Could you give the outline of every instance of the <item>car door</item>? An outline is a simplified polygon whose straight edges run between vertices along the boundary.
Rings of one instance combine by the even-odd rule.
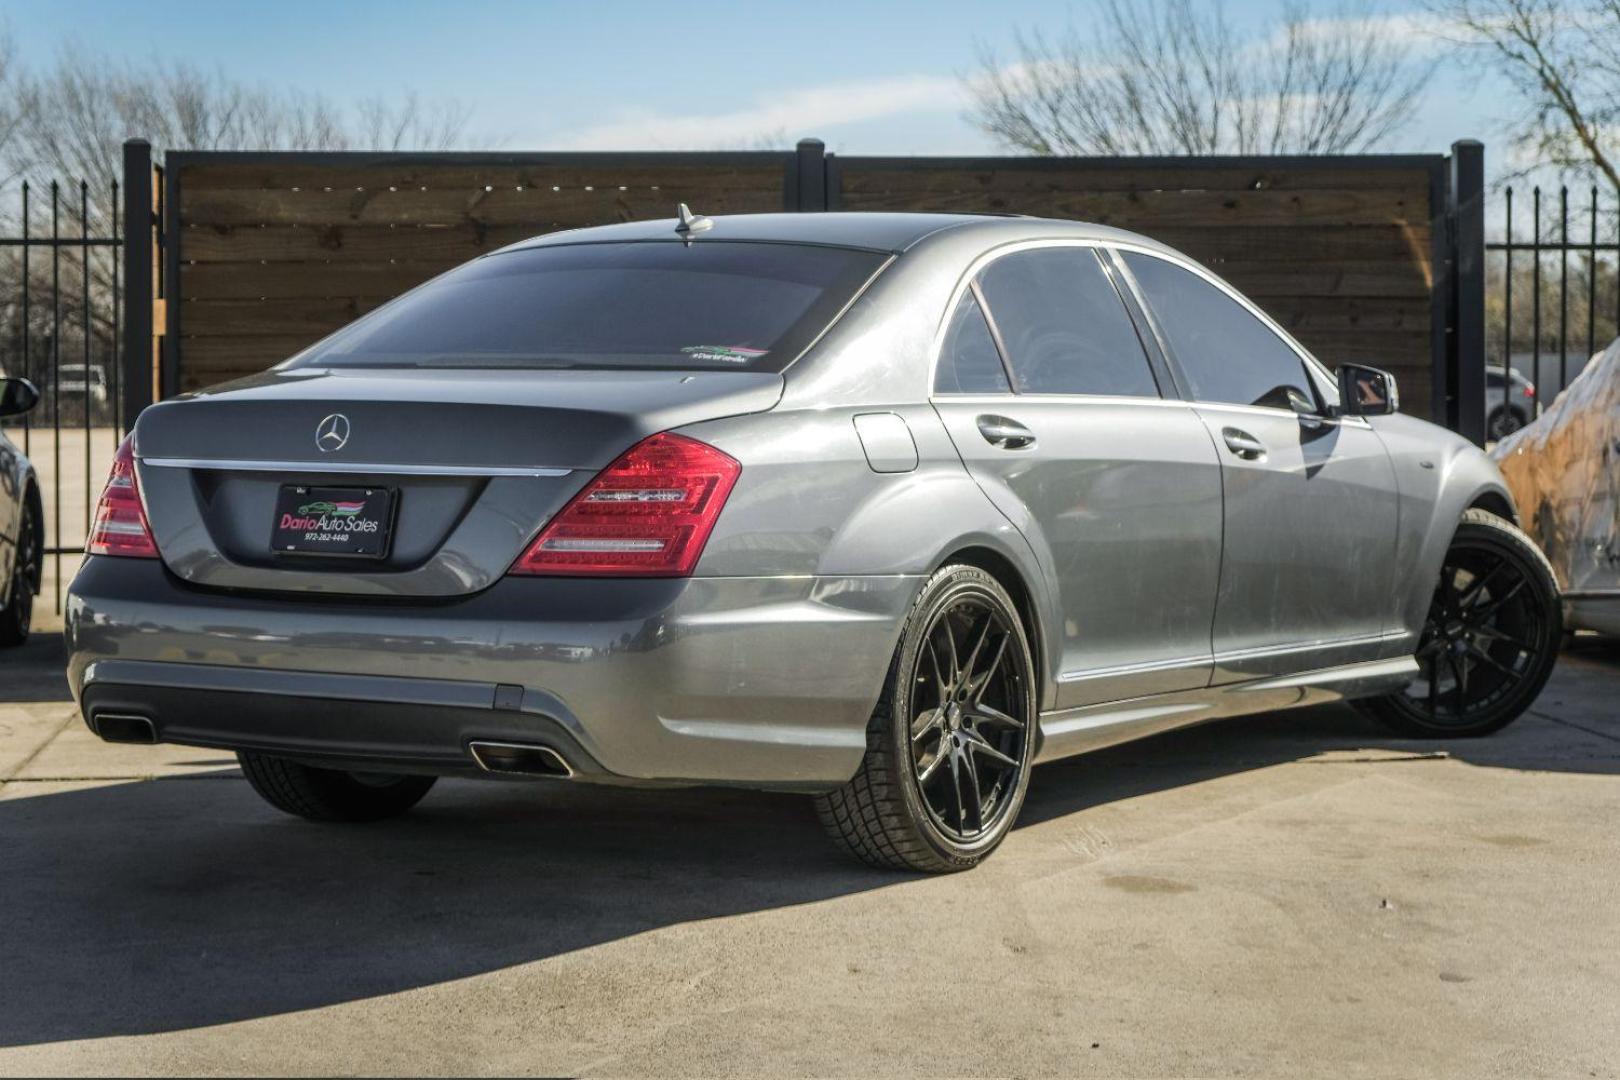
[[[1213,634],[1216,682],[1299,672],[1384,657],[1388,597],[1393,590],[1398,496],[1392,463],[1380,440],[1364,419],[1328,417],[1323,398],[1325,379],[1313,376],[1310,360],[1245,302],[1205,273],[1149,253],[1123,252],[1122,263],[1140,291],[1164,346],[1220,453],[1225,500],[1225,538]]]
[[[1115,282],[1115,271],[1090,247],[1043,245],[1005,253],[984,265],[960,294],[946,327],[936,368],[934,403],[966,465],[992,500],[1027,538],[1059,599],[1061,625],[1043,627],[1062,657],[1056,675],[1058,708],[1206,686],[1211,666],[1210,635],[1221,547],[1220,465],[1203,424],[1187,404],[1160,396],[1160,379]]]

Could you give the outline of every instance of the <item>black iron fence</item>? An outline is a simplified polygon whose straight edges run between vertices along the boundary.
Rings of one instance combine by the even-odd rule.
[[[1539,186],[1532,189],[1528,201],[1511,187],[1503,191],[1501,238],[1485,244],[1491,261],[1487,274],[1487,351],[1490,379],[1486,404],[1489,434],[1498,438],[1536,416],[1577,376],[1589,358],[1620,334],[1620,198],[1595,186],[1574,192],[1567,186],[1545,191]]]
[[[125,427],[122,387],[121,332],[124,320],[120,249],[123,244],[119,182],[105,185],[21,182],[0,198],[0,373],[30,379],[42,393],[41,402],[31,413],[7,420],[5,434],[33,463],[39,478],[45,513],[47,572],[57,608],[71,567],[63,561],[81,554],[99,489]]]

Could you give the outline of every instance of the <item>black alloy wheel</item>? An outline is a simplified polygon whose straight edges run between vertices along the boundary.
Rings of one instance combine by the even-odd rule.
[[[1562,635],[1561,609],[1556,584],[1544,557],[1523,534],[1503,519],[1472,509],[1464,518],[1442,564],[1440,579],[1414,654],[1421,673],[1403,692],[1367,702],[1368,710],[1406,734],[1425,736],[1475,736],[1501,729],[1527,709],[1550,676]]]
[[[1015,640],[1014,621],[983,597],[966,595],[935,616],[913,668],[910,723],[912,777],[936,826],[958,843],[968,843],[994,829],[1008,808],[1027,754],[1028,716],[1022,716],[1023,673],[1007,647]]]
[[[861,860],[882,867],[939,872],[970,868],[995,848],[1011,829],[1023,801],[1033,758],[1038,718],[1034,662],[1024,624],[1007,590],[992,576],[978,567],[955,565],[939,570],[922,589],[909,617],[882,696],[868,729],[868,748],[859,773],[841,788],[817,798],[818,813],[831,834]]]

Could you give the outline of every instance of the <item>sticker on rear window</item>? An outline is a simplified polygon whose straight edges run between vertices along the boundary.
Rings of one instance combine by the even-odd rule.
[[[716,361],[741,364],[767,355],[769,350],[737,346],[698,345],[681,348],[681,352],[694,359]]]

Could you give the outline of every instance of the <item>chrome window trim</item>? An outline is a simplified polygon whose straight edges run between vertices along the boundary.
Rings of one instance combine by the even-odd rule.
[[[488,477],[504,476],[553,478],[569,475],[573,469],[540,467],[472,466],[389,464],[354,462],[279,461],[156,457],[137,458],[140,465],[154,467],[255,472],[359,474]]]
[[[949,321],[962,294],[973,286],[980,272],[992,262],[1023,251],[1050,248],[1074,248],[1087,250],[1097,255],[1109,245],[1104,241],[1095,239],[1049,238],[1007,242],[980,253],[975,257],[952,290],[933,336],[930,347],[930,362],[927,375],[928,401],[960,402],[975,397],[1002,402],[1012,399],[1109,402],[1165,402],[1162,387],[1158,395],[1085,395],[1022,393],[1010,388],[1007,393],[994,395],[969,395],[935,391],[937,370]],[[1144,344],[1144,361],[1157,383],[1157,376]],[[986,318],[994,326],[994,316],[987,303],[980,299]],[[1130,311],[1121,298],[1122,309],[1129,321]],[[1003,352],[1004,362],[1009,362]]]
[[[942,403],[963,404],[1003,404],[1010,398],[1030,402],[1052,402],[1082,404],[1192,408],[1195,403],[1177,398],[1151,398],[1136,396],[1045,393],[1012,393],[1006,394],[952,393],[945,392],[931,397],[931,401],[936,400]]]
[[[1229,411],[1247,415],[1282,416],[1298,419],[1312,426],[1329,425],[1356,427],[1371,430],[1371,423],[1363,416],[1329,416],[1318,414],[1301,414],[1288,409],[1273,407],[1194,400],[1186,403],[1201,409]]]
[[[1305,363],[1307,371],[1322,383],[1316,389],[1320,392],[1330,392],[1336,398],[1337,380],[1320,361],[1279,324],[1245,296],[1205,267],[1176,253],[1127,241],[1109,241],[1100,245],[1121,252],[1132,252],[1159,259],[1186,270],[1203,279],[1253,315]],[[1267,412],[1296,415],[1292,411],[1258,406],[1234,406],[1245,408],[1260,408]],[[1151,305],[1145,305],[1150,318],[1156,322],[1157,318]],[[1199,404],[1226,405],[1231,403],[1207,402],[1194,398]],[[1140,294],[1140,287],[1131,274],[1132,284]],[[1337,401],[1327,398],[1327,405],[1338,405]]]

